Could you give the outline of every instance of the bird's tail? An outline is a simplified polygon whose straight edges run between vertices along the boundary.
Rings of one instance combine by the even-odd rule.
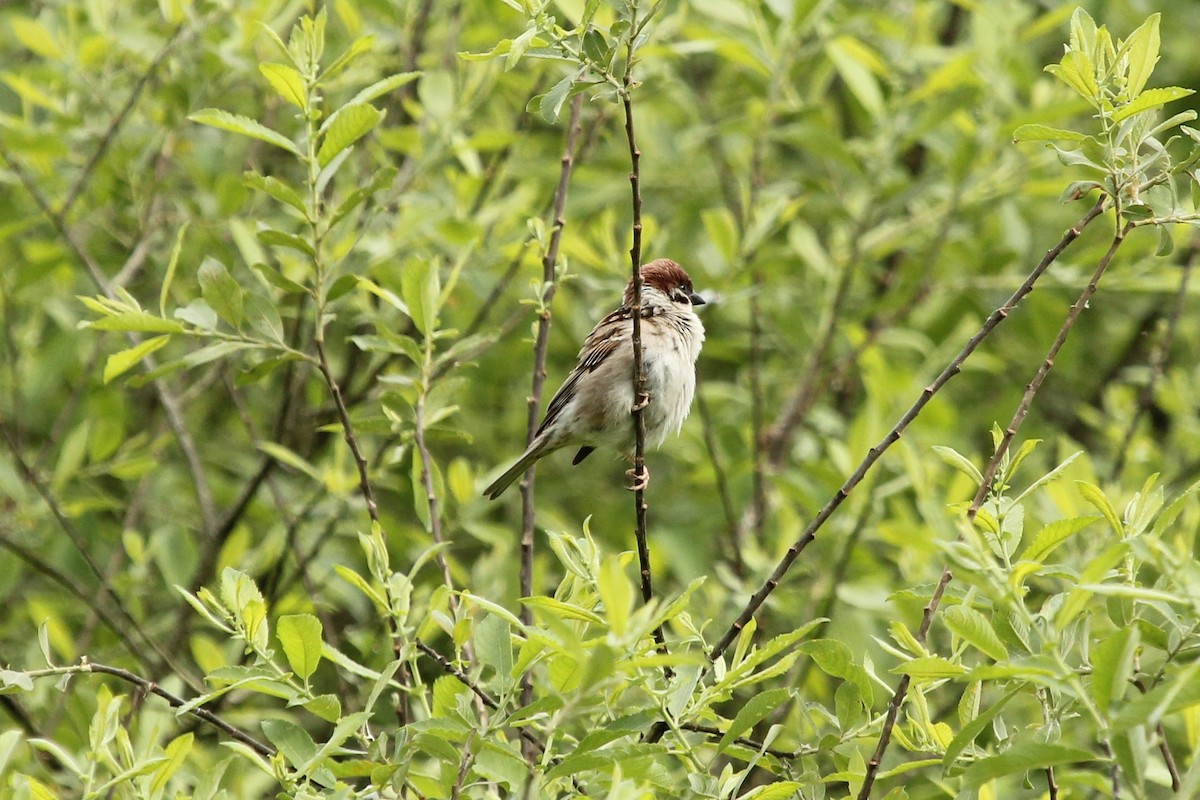
[[[522,455],[518,461],[487,487],[482,494],[489,499],[495,500],[534,463],[546,453],[543,449],[532,447]]]

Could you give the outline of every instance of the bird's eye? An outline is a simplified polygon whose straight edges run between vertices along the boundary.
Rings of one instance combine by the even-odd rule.
[[[671,293],[672,300],[682,303],[689,302],[689,294],[683,287],[678,287]]]

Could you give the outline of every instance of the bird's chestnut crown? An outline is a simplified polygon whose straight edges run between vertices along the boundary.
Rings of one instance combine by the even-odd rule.
[[[644,286],[653,288],[674,301],[682,304],[703,305],[706,301],[694,290],[692,280],[684,269],[676,262],[666,258],[655,260],[641,266],[640,275]],[[626,305],[632,305],[632,280],[626,288],[624,301]]]

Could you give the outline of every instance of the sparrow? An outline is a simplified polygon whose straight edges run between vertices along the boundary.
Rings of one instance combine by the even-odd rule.
[[[632,363],[632,322],[633,282],[629,281],[619,308],[604,317],[586,338],[573,370],[552,398],[531,443],[514,464],[484,490],[485,497],[495,500],[535,462],[564,447],[580,447],[571,464],[577,465],[598,447],[610,447],[628,455],[634,450]],[[692,280],[680,265],[669,259],[657,259],[641,266],[641,340],[646,387],[650,402],[643,412],[648,446],[659,446],[670,432],[678,432],[690,409],[696,386],[695,366],[705,337],[704,328],[693,307],[706,303],[694,290]]]

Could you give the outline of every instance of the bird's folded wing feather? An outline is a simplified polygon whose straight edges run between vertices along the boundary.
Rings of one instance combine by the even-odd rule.
[[[567,379],[554,395],[547,408],[546,414],[537,432],[541,434],[557,417],[576,393],[578,385],[584,375],[595,371],[615,352],[627,335],[631,313],[629,308],[619,308],[600,321],[586,338],[577,358],[578,363]],[[649,316],[644,311],[642,316]]]

